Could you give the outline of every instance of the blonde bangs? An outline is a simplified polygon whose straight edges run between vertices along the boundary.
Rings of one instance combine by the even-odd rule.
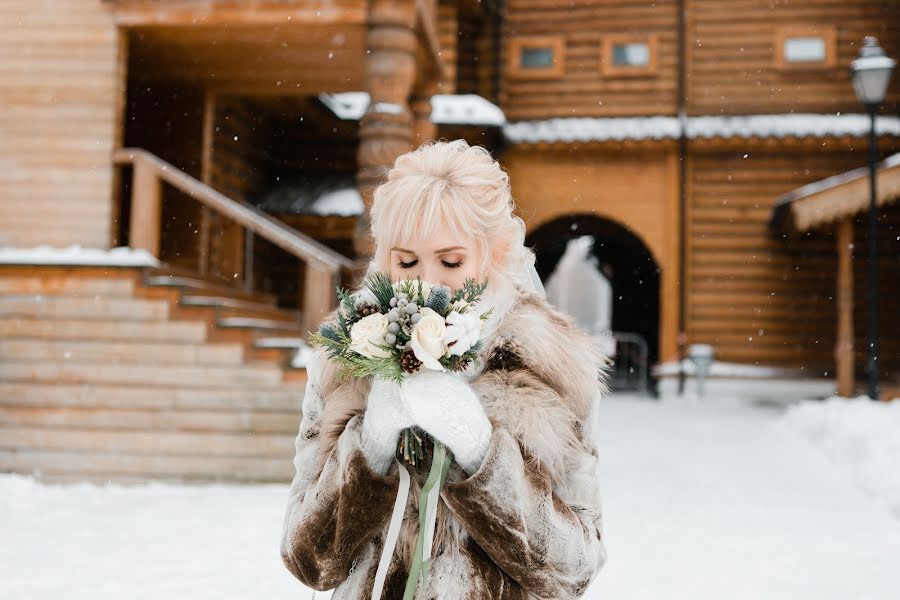
[[[397,159],[385,182],[376,188],[370,214],[371,233],[375,242],[375,254],[370,269],[390,270],[390,249],[410,240],[428,238],[442,225],[448,227],[456,238],[473,238],[481,252],[480,274],[488,279],[518,271],[520,263],[534,263],[534,255],[524,244],[525,225],[515,214],[508,175],[482,146],[470,146],[464,140],[427,142]],[[506,257],[502,264],[495,264],[496,258]]]

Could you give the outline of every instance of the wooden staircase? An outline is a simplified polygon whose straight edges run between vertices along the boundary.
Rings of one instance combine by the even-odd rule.
[[[293,473],[293,443],[298,429],[306,376],[305,370],[291,368],[290,360],[304,337],[299,312],[278,308],[273,297],[233,289],[186,272],[130,267],[80,267],[0,265],[0,472],[30,473],[47,480],[138,481],[149,479],[182,480],[289,481]]]

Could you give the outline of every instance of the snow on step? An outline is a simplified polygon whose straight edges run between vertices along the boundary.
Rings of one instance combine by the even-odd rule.
[[[0,297],[0,316],[22,316],[67,319],[117,319],[139,321],[155,321],[168,319],[169,310],[168,302],[160,300],[148,300],[117,298],[87,298],[63,296],[30,295],[32,296],[14,296]]]
[[[19,317],[0,317],[0,337],[25,337],[32,338],[113,340],[117,339],[135,341],[147,340],[192,343],[199,343],[206,339],[206,324],[199,321],[168,321],[156,322],[132,321],[61,320],[37,319]]]
[[[109,408],[92,406],[73,408],[53,408],[15,405],[9,401],[9,405],[0,402],[0,423],[8,427],[47,427],[158,431],[165,430],[246,433],[257,435],[266,434],[287,434],[292,438],[296,436],[301,416],[299,411],[262,411],[244,408],[233,410],[175,410],[159,409]]]
[[[295,411],[298,415],[301,408],[304,391],[286,389],[284,385],[273,389],[252,389],[201,387],[193,388],[176,385],[169,387],[160,386],[87,383],[80,384],[30,381],[22,382],[0,381],[0,406],[68,407],[77,408],[118,408],[123,407],[168,410],[224,410],[245,409],[277,411]]]
[[[275,387],[281,383],[282,371],[276,366],[267,364],[226,367],[167,365],[163,368],[153,364],[124,364],[120,365],[102,364],[30,361],[26,362],[0,362],[0,380],[28,380],[49,382],[130,384],[157,385],[179,385],[187,387],[226,387],[233,386],[256,387]]]
[[[76,453],[65,451],[41,450],[0,450],[0,471],[24,473],[36,473],[42,477],[57,475],[97,475],[108,479],[116,479],[118,475],[146,479],[254,481],[290,481],[294,469],[292,460],[276,459],[261,457],[223,456],[178,456],[91,452]]]
[[[41,277],[35,276],[5,276],[0,276],[0,295],[17,295],[34,294],[57,295],[86,296],[104,296],[127,297],[132,296],[134,289],[134,282],[128,279],[116,278],[71,277],[47,275]]]
[[[121,363],[237,365],[241,363],[243,352],[242,346],[238,344],[207,344],[199,345],[164,343],[132,342],[12,339],[0,339],[0,360],[13,361],[56,361]]]
[[[18,427],[0,427],[0,448],[15,449],[68,451],[95,451],[113,453],[123,452],[132,454],[171,455],[270,457],[274,458],[283,457],[287,462],[293,458],[295,435],[279,434],[255,435],[242,432],[214,432],[103,430],[91,428]]]

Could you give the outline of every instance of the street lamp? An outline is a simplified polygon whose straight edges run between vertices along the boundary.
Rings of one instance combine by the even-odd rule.
[[[895,61],[886,56],[879,46],[876,37],[866,37],[858,58],[851,63],[852,81],[858,100],[865,105],[870,118],[869,166],[870,174],[870,201],[868,238],[869,246],[869,284],[868,294],[870,318],[869,323],[869,347],[867,368],[868,378],[868,394],[871,399],[878,400],[878,371],[877,294],[877,202],[876,183],[877,139],[875,127],[875,117],[878,106],[883,102]]]

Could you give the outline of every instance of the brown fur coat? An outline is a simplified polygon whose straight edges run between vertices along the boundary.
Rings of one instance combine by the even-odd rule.
[[[494,430],[488,452],[479,470],[470,476],[453,463],[438,504],[434,551],[425,589],[417,589],[417,598],[575,598],[582,594],[606,560],[596,476],[597,455],[594,426],[607,360],[596,349],[589,336],[576,329],[571,318],[553,309],[543,298],[519,291],[482,346],[483,368],[468,382],[481,400]],[[360,429],[371,379],[337,380],[337,365],[319,351],[309,367],[309,378],[294,460],[296,471],[285,516],[281,550],[286,567],[306,585],[322,591],[336,587],[332,598],[369,599],[399,480],[396,462],[384,477],[371,469],[360,447]],[[427,476],[427,468],[412,474],[412,485],[401,530],[382,598],[401,598],[418,531],[418,494]]]

